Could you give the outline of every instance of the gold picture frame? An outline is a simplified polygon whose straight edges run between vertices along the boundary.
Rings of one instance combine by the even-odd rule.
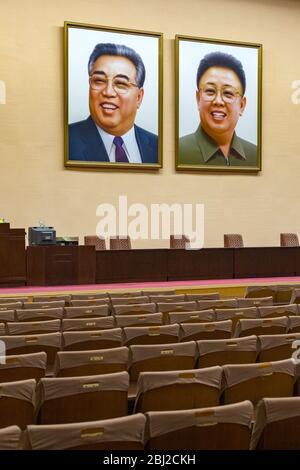
[[[163,38],[162,33],[123,29],[65,21],[64,26],[64,75],[65,97],[64,110],[64,134],[65,138],[64,155],[64,167],[78,169],[157,170],[162,168],[162,120]]]
[[[262,44],[193,37],[177,35],[175,39],[175,53],[176,75],[175,91],[176,109],[176,159],[175,166],[177,171],[228,172],[259,172],[262,168],[261,143],[262,63]]]

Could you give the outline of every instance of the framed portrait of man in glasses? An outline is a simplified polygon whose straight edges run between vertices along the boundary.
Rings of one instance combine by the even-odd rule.
[[[176,82],[176,170],[191,170],[231,172],[257,172],[261,170],[261,92],[262,70],[262,44],[232,42],[220,40],[190,37],[177,35],[175,40]]]
[[[78,23],[64,22],[65,92],[65,147],[64,158],[65,166],[98,169],[158,169],[162,167],[162,34],[119,29]]]

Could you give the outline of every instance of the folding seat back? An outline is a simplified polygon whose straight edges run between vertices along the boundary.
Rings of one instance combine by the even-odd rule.
[[[152,295],[149,297],[151,302],[158,303],[172,303],[185,302],[185,294],[172,294],[174,295],[169,294],[167,295]]]
[[[63,341],[64,345],[63,349],[67,351],[83,351],[88,350],[107,349],[116,347],[120,347],[122,344],[122,330],[119,328],[113,328],[105,330],[79,331],[69,331],[63,332]]]
[[[140,372],[149,371],[164,371],[190,369],[194,368],[196,348],[196,342],[188,342],[186,343],[176,343],[164,345],[138,345],[130,346],[130,375],[133,382],[137,381]]]
[[[19,450],[21,447],[21,437],[22,433],[21,429],[17,426],[12,425],[14,426],[10,426],[0,429],[0,450]]]
[[[293,295],[293,288],[294,290],[295,286],[282,285],[278,285],[276,289],[276,295],[274,303],[279,304],[287,304],[291,303],[292,293]]]
[[[248,286],[245,293],[245,298],[258,298],[263,297],[261,298],[268,297],[272,297],[273,301],[274,302],[276,298],[277,288],[277,286]]]
[[[198,310],[217,309],[223,309],[227,308],[231,309],[236,308],[238,307],[237,300],[235,299],[226,299],[220,300],[222,299],[218,300],[198,300],[197,303],[197,308]]]
[[[257,336],[249,336],[249,337],[230,339],[208,340],[202,340],[197,342],[197,345],[199,353],[199,357],[197,365],[197,368],[210,367],[218,365],[221,366],[228,364],[240,364],[255,363],[257,355]]]
[[[114,305],[113,312],[116,315],[134,315],[149,314],[154,313],[157,311],[156,304],[154,303],[145,303],[140,304],[128,304],[126,305],[122,304],[118,305]]]
[[[107,302],[109,301],[109,294],[107,293],[92,292],[90,293],[72,294],[71,297],[72,300],[97,300],[101,299]]]
[[[234,337],[240,337],[254,335],[279,334],[285,334],[288,328],[289,322],[289,317],[277,317],[264,319],[259,318],[255,319],[242,319],[237,322],[236,328],[234,333]]]
[[[213,309],[209,310],[196,311],[182,312],[171,312],[167,313],[165,318],[167,323],[172,324],[179,323],[177,324],[184,323],[200,323],[211,322],[215,320],[215,315]]]
[[[181,342],[202,340],[207,339],[220,339],[231,338],[232,334],[232,323],[231,319],[226,321],[215,322],[197,323],[180,323],[180,332],[179,334]]]
[[[9,304],[19,302],[22,304],[24,302],[28,302],[28,297],[0,297],[0,305],[2,306],[4,304]]]
[[[111,298],[111,303],[113,307],[115,307],[119,305],[124,305],[131,306],[141,304],[146,304],[150,303],[149,297],[145,296],[139,296],[137,297],[131,297],[123,298],[125,297],[115,298]]]
[[[238,320],[245,318],[258,318],[259,312],[258,314],[258,309],[255,307],[247,307],[241,308],[243,307],[239,308],[235,308],[231,309],[227,308],[223,309],[215,309],[215,319],[216,321],[220,321],[231,320],[232,322],[232,330],[234,333]]]
[[[75,300],[71,299],[69,303],[71,307],[82,307],[101,306],[108,306],[109,304],[109,300],[105,298],[102,298],[98,299],[90,299],[92,300],[85,299]]]
[[[122,298],[120,297],[127,298],[143,296],[147,296],[148,298],[148,293],[142,293],[142,291],[125,291],[121,292],[112,292],[108,293],[109,296],[111,300],[115,298]]]
[[[257,364],[235,365],[227,365],[223,366],[223,370],[225,379],[224,400],[224,404],[234,403],[245,400],[250,400],[255,406],[263,397],[287,397],[293,395],[295,372],[295,365],[292,359],[287,360]]]
[[[165,289],[161,290],[150,290],[142,291],[142,295],[145,295],[149,297],[157,295],[169,296],[170,295],[176,295],[176,290],[174,289],[168,289],[164,290]]]
[[[25,381],[20,381],[1,383],[0,388],[0,428],[15,425],[23,430],[26,426],[35,422],[36,394],[35,396],[36,388],[36,380],[23,380]]]
[[[39,381],[39,379],[45,376],[46,369],[47,363],[47,356],[45,352],[41,352],[37,353],[7,356],[4,361],[0,361],[0,383],[4,382],[8,382],[32,379]]]
[[[220,300],[220,295],[218,292],[214,292],[212,293],[189,293],[185,294],[185,300],[188,301],[215,300]]]
[[[253,430],[250,447],[253,451],[254,449],[263,450],[300,450],[300,397],[289,397],[287,398],[263,398],[259,403],[257,407],[256,418]]]
[[[300,332],[295,334],[269,335],[262,335],[258,337],[259,349],[259,353],[258,362],[267,362],[288,359],[292,358],[294,350],[293,346],[295,341],[300,339]]]
[[[58,301],[54,301],[46,302],[48,301],[42,302],[24,302],[23,304],[23,308],[26,309],[31,309],[29,310],[35,309],[42,310],[52,308],[63,308],[65,305],[65,301],[63,300],[56,300]]]
[[[56,358],[54,369],[54,375],[58,377],[68,377],[96,375],[126,371],[127,371],[129,362],[129,351],[127,347],[122,347],[118,348],[106,349],[79,352],[67,351],[58,352]]]
[[[9,335],[18,335],[39,334],[56,332],[60,332],[61,326],[61,322],[58,318],[54,320],[37,322],[7,322],[7,330]]]
[[[124,344],[128,346],[136,344],[161,344],[174,343],[179,341],[179,327],[178,323],[173,325],[152,326],[148,327],[141,326],[137,327],[125,327],[123,331],[124,333]]]
[[[54,362],[56,353],[61,349],[61,333],[55,333],[40,334],[30,335],[26,335],[4,336],[0,337],[0,340],[4,341],[6,348],[6,354],[10,356],[11,355],[17,355],[34,353],[41,352],[45,352],[47,355],[47,364],[51,366]]]
[[[163,318],[162,313],[145,313],[147,314],[135,315],[125,315],[121,314],[114,317],[115,321],[117,327],[138,326],[153,326],[158,325],[158,326],[163,324]]]
[[[205,369],[196,369],[158,372],[142,372],[139,376],[137,387],[137,394],[135,404],[135,411],[141,412],[156,411],[162,411],[197,408],[209,406],[218,406],[220,397],[222,382],[222,368],[217,366]]]
[[[162,313],[166,314],[170,312],[182,312],[197,311],[197,302],[193,301],[189,302],[181,301],[183,302],[174,302],[176,303],[170,302],[158,302],[157,305],[157,310]],[[167,315],[163,315],[166,317],[167,319]]]
[[[296,316],[298,313],[297,304],[288,304],[290,305],[276,306],[259,306],[258,310],[259,312],[259,316],[262,318],[270,318],[286,316]]]
[[[64,311],[65,315],[65,318],[88,318],[101,317],[108,316],[110,311],[108,305],[96,306],[91,305],[89,306],[77,306],[65,307]]]
[[[94,330],[111,329],[115,327],[115,322],[113,316],[108,316],[106,317],[84,318],[70,318],[72,319],[67,318],[62,320],[62,331],[89,331]]]
[[[300,331],[300,316],[292,316],[289,318],[288,333],[299,333]]]
[[[127,415],[127,396],[129,384],[129,376],[127,372],[117,372],[119,373],[97,375],[82,377],[74,377],[44,378],[39,381],[38,390],[39,424],[58,424],[89,421],[93,421],[123,416]]]
[[[71,295],[69,294],[58,294],[56,295],[46,295],[38,296],[34,295],[32,301],[41,303],[40,302],[44,303],[60,301],[64,301],[67,305],[71,298]]]
[[[0,323],[0,335],[6,335],[7,331],[6,328],[6,324],[4,323]]]
[[[237,298],[238,308],[249,307],[268,306],[272,306],[273,304],[273,299],[272,295],[267,297],[249,298]]]
[[[13,310],[20,309],[23,307],[23,302],[16,302],[17,301],[13,302],[0,304],[0,314],[2,314],[4,312]]]
[[[294,288],[291,296],[290,303],[293,304],[295,303],[298,304],[300,303],[300,289],[298,288]]]
[[[146,414],[149,432],[149,436],[146,448],[150,450],[229,450],[245,450],[249,449],[251,434],[251,422],[253,414],[253,406],[249,400],[236,404],[206,408],[202,408],[176,411],[150,412]]]
[[[28,426],[25,435],[26,449],[31,450],[113,450],[126,450],[130,451],[137,450],[143,450],[146,418],[141,414],[134,415],[83,423],[77,423],[54,425],[34,425]]]
[[[15,310],[9,310],[1,311],[0,309],[0,322],[1,322],[5,323],[9,321],[14,322],[16,318],[15,317]]]
[[[19,322],[32,322],[36,321],[40,322],[43,321],[58,320],[62,319],[63,315],[63,307],[59,307],[55,308],[51,308],[43,310],[37,309],[16,309],[16,317]]]

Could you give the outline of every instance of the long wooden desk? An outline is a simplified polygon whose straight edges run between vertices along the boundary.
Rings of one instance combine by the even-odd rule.
[[[91,246],[52,246],[27,247],[27,285],[98,284],[124,282],[139,282],[205,279],[222,279],[291,276],[300,276],[300,248],[262,247],[256,247],[236,249],[214,248],[205,248],[201,250],[175,250],[165,249],[117,250],[97,251]]]

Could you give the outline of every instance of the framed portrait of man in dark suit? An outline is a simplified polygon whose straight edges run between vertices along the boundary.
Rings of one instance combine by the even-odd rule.
[[[262,70],[262,44],[232,42],[221,40],[198,38],[177,35],[175,41],[176,59],[176,170],[236,172],[257,172],[261,170],[261,92]]]
[[[65,22],[64,29],[65,67],[65,143],[64,162],[66,167],[76,167],[96,169],[158,169],[162,167],[162,34],[119,29],[78,23]]]

